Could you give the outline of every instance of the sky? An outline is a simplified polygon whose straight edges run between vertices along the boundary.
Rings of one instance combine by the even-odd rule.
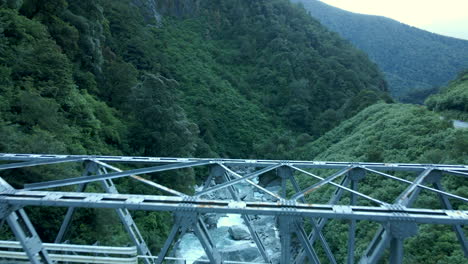
[[[468,39],[468,0],[321,0],[321,1],[339,8],[353,12],[358,13],[385,16],[409,25],[414,26],[432,32],[440,34],[459,38]]]

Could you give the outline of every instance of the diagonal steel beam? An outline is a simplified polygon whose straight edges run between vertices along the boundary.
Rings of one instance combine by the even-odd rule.
[[[125,229],[138,250],[140,255],[148,256],[143,261],[147,264],[152,264],[153,262],[151,253],[149,250],[130,213],[127,209],[117,208],[116,212]],[[68,229],[73,215],[76,207],[69,207],[68,210],[54,243],[60,243],[63,239],[64,235]],[[106,168],[104,167],[99,168],[100,164],[93,162],[88,162],[83,173],[83,176],[88,176],[97,172],[98,175],[103,175],[102,171],[107,174]],[[108,193],[114,194],[118,194],[118,192],[112,181],[113,180],[108,179],[101,182],[103,189]],[[83,183],[78,188],[77,192],[83,192],[85,189],[87,184]]]
[[[147,257],[142,260],[146,264],[153,264],[154,262],[152,258],[152,255],[136,224],[133,219],[133,218],[128,209],[120,208],[115,210],[120,220],[135,246],[136,246],[139,254]],[[112,180],[110,179],[106,179],[101,182],[102,186],[107,193],[115,194],[119,193]],[[101,167],[100,169],[97,169],[98,174],[103,174],[101,173],[107,174],[107,171],[105,167]],[[99,166],[98,164],[95,165]]]
[[[465,171],[465,172],[456,171],[452,170],[441,170],[447,173],[455,175],[460,176],[468,177],[468,172]]]
[[[468,198],[463,197],[449,193],[426,186],[422,184],[417,184],[418,187],[439,194],[466,202],[468,202]],[[367,168],[363,168],[366,170],[380,175],[385,177],[410,184],[413,184],[413,182],[405,179],[399,178],[383,172],[372,169]]]
[[[292,200],[297,200],[302,197],[331,182],[335,179],[343,175],[348,172],[353,168],[351,167],[346,167],[326,178],[317,183],[316,183],[309,187],[299,193],[296,194],[291,197]]]
[[[191,225],[186,222],[190,219],[184,218],[176,214],[175,217],[175,221],[167,239],[166,240],[159,254],[157,259],[156,264],[162,264],[168,252],[170,247],[181,229],[186,229]]]
[[[367,248],[364,254],[359,263],[362,264],[372,263],[376,263],[380,259],[388,245],[391,243],[392,251],[395,251],[395,254],[402,252],[400,248],[402,242],[397,239],[392,237],[388,230],[380,226],[373,239]],[[421,189],[419,187],[425,180],[430,174],[434,170],[431,168],[426,168],[401,194],[397,198],[394,203],[406,207],[410,207],[418,196]],[[396,256],[391,259],[393,261],[398,261],[401,259]]]
[[[186,168],[187,168],[209,164],[209,162],[205,161],[201,161],[197,162],[180,163],[163,165],[131,170],[100,175],[86,176],[72,178],[61,180],[57,180],[38,183],[28,184],[25,185],[25,190],[35,190],[66,186],[70,185],[100,181],[108,179],[112,179],[124,177],[132,175],[136,175],[157,172]]]
[[[213,169],[211,169],[208,177],[204,183],[202,190],[204,190],[210,187],[213,179],[215,175],[213,172]]]
[[[55,239],[54,243],[60,243],[62,242],[65,235],[68,231],[72,218],[76,209],[75,207],[68,207],[67,211],[58,233]],[[95,170],[96,168],[94,164],[88,161],[84,163],[85,167],[82,174],[83,177],[91,175]],[[76,192],[84,192],[87,186],[87,183],[82,183],[77,187]]]
[[[329,259],[330,263],[335,264],[337,264],[337,262],[334,256],[328,243],[325,238],[325,237],[319,228],[317,222],[312,217],[311,222],[311,223],[315,232],[322,245],[322,247],[326,254],[328,259]],[[308,242],[309,243],[313,246],[313,244],[309,239]]]
[[[198,217],[198,221],[195,221],[195,223],[193,227],[195,235],[196,235],[201,243],[208,258],[212,264],[221,264],[222,262],[221,256],[212,240],[211,236],[210,236],[204,223],[200,217]]]
[[[329,200],[327,204],[333,205],[334,204],[338,203],[344,191],[345,190],[341,188],[337,188],[332,196]],[[312,245],[314,244],[318,236],[318,234],[314,228],[308,235],[308,239]],[[300,264],[304,263],[305,259],[305,253],[302,249],[296,258],[294,263],[299,264]],[[325,218],[319,218],[317,222],[317,227],[319,231],[321,231],[327,222],[329,220]],[[349,177],[345,176],[342,180],[340,184],[340,186],[344,186],[348,185],[349,181]]]
[[[264,188],[250,180],[246,180],[246,182],[263,192],[277,199],[277,200],[281,200],[282,198],[276,194]],[[223,164],[221,163],[219,163],[219,167],[220,166],[223,168],[233,176],[239,179],[240,178],[244,177],[243,176],[235,172]]]
[[[317,235],[327,256],[327,257],[332,264],[336,264],[337,263],[335,258],[321,230],[318,226],[317,222],[314,218],[310,218],[313,229]],[[292,173],[289,173],[289,177],[290,181],[291,182],[296,193],[298,193],[301,191],[299,186],[295,178]],[[310,243],[310,247],[314,248],[313,247],[313,242],[309,241],[308,237],[306,236],[305,235],[306,239],[303,243]],[[307,203],[304,197],[301,197],[300,199],[303,203]],[[310,252],[308,252],[309,256],[310,258]],[[298,231],[302,232],[301,230]]]
[[[257,171],[246,175],[241,178],[238,178],[225,183],[219,184],[216,186],[209,188],[206,189],[196,194],[196,197],[218,190],[231,186],[238,183],[258,176],[267,172],[275,169],[283,165],[280,164],[274,164],[270,166]]]
[[[250,216],[245,214],[242,214],[241,216],[251,235],[251,236],[255,243],[259,252],[262,256],[264,260],[266,263],[270,263],[270,260],[267,254],[263,243],[254,228],[251,222]],[[229,186],[228,188],[232,198],[236,201],[240,201],[240,199],[237,194],[233,186]],[[223,173],[223,177],[226,182],[230,180],[226,173]]]
[[[460,243],[462,249],[466,258],[468,258],[468,242],[466,238],[466,236],[461,225],[453,225],[452,227]],[[453,210],[452,204],[450,202],[447,197],[439,194],[439,198],[441,202],[445,209],[449,210]],[[442,184],[441,186],[440,181],[435,181],[433,184],[434,188],[441,190],[443,189]]]
[[[0,178],[0,194],[3,193],[11,192],[15,190],[14,188],[1,177]]]
[[[55,239],[54,243],[60,243],[62,242],[65,235],[68,231],[70,224],[76,208],[74,207],[69,207],[67,210],[67,211],[58,233]],[[80,184],[77,189],[76,192],[83,192],[85,189],[87,184],[83,184]]]
[[[296,221],[295,220],[295,225],[296,233],[303,247],[305,252],[309,258],[310,262],[315,264],[319,264],[321,262],[320,261],[314,249],[312,244],[310,242],[307,237],[307,235],[303,227]]]
[[[47,251],[44,247],[42,242],[29,219],[26,213],[22,208],[16,212],[12,212],[11,214],[7,216],[7,221],[16,238],[18,239],[21,244],[23,249],[28,257],[30,263],[35,264],[40,264],[44,263],[49,264],[54,263],[50,257]]]
[[[218,251],[207,229],[205,224],[201,218],[195,214],[188,212],[178,212],[174,214],[175,221],[170,233],[163,246],[161,250],[155,263],[158,264],[162,264],[166,258],[168,252],[170,248],[179,233],[179,237],[183,237],[188,229],[192,228],[196,236],[199,240],[207,256],[211,263],[221,263],[221,256]]]
[[[421,185],[430,174],[433,170],[432,168],[427,168],[422,172],[404,192],[400,194],[395,202],[396,203],[403,206],[408,207],[412,206],[413,203],[419,194],[420,190],[419,185]]]
[[[141,182],[158,189],[174,195],[183,197],[187,195],[162,185],[135,175],[129,175],[131,178]],[[96,163],[103,167],[108,168],[114,171],[118,172],[122,172],[124,171],[116,167],[103,162],[92,160]]]
[[[349,192],[357,195],[366,199],[374,202],[383,206],[388,205],[388,204],[384,202],[364,194],[356,191],[347,187],[342,184],[338,184],[332,181],[330,181],[326,183],[328,183],[339,188],[340,189],[345,190]],[[291,168],[318,179],[322,182],[326,181],[326,179],[304,170],[293,166],[291,166]],[[316,185],[320,183],[320,182],[316,184]],[[330,175],[329,179],[331,177]]]
[[[75,211],[75,207],[68,207],[67,211],[58,233],[55,239],[54,243],[60,243],[62,242],[65,235],[68,230],[73,216]],[[91,172],[91,163],[87,162],[89,163],[85,163],[85,167],[83,171],[82,176],[86,176],[90,174]],[[83,192],[86,188],[87,184],[86,183],[82,183],[77,187],[76,192]]]
[[[19,241],[31,264],[37,264],[44,263],[49,264],[54,263],[49,256],[48,251],[44,247],[42,242],[30,220],[23,208],[19,209],[9,207],[8,204],[0,203],[0,218],[8,223],[15,236]],[[0,191],[3,193],[10,193],[15,191],[15,189],[0,177]]]

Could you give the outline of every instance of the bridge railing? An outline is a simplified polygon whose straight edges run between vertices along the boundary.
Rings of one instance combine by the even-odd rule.
[[[135,246],[129,247],[118,247],[98,246],[63,244],[43,243],[43,247],[48,251],[51,259],[56,262],[106,264],[112,263],[113,264],[138,264],[137,250]],[[0,260],[5,259],[11,261],[28,261],[28,256],[23,250],[23,246],[18,241],[10,241],[0,240]]]

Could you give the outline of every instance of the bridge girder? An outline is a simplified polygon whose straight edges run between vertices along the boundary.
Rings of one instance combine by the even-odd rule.
[[[28,206],[45,206],[68,207],[72,214],[74,208],[111,208],[117,210],[123,223],[136,232],[132,238],[146,263],[162,263],[175,239],[192,228],[203,246],[210,262],[222,263],[222,258],[200,216],[206,213],[241,214],[266,264],[270,259],[250,220],[250,216],[267,215],[276,217],[282,242],[282,263],[302,263],[306,256],[312,264],[321,262],[314,248],[314,243],[318,238],[330,263],[337,263],[322,230],[329,219],[349,220],[348,251],[347,263],[354,263],[356,221],[377,221],[381,226],[359,263],[376,263],[386,248],[390,248],[390,263],[402,263],[404,239],[417,233],[417,224],[436,224],[451,225],[467,258],[468,254],[465,235],[462,226],[468,224],[468,211],[454,210],[448,198],[468,203],[468,198],[453,194],[443,190],[440,181],[443,173],[463,177],[468,176],[467,165],[378,163],[300,161],[178,158],[98,156],[66,155],[14,154],[2,153],[0,160],[9,163],[0,165],[0,171],[28,167],[81,162],[94,165],[95,170],[73,178],[27,184],[21,189],[14,189],[0,177],[0,218],[6,219],[14,232],[15,225],[8,216],[25,213],[21,208]],[[159,211],[173,212],[176,220],[170,235],[158,257],[153,257],[142,238],[128,210]],[[186,194],[139,176],[150,173],[197,167],[210,166],[211,172],[202,191],[194,194]],[[358,191],[358,184],[368,173],[409,185],[391,204]],[[119,194],[113,184],[112,179],[128,177],[171,195],[151,195]],[[243,201],[237,196],[234,186],[239,183],[246,183],[270,197],[273,202]],[[441,202],[443,209],[410,208],[422,190],[436,193]],[[281,190],[277,195],[251,180],[276,170],[281,180]],[[324,186],[332,186],[336,189],[328,204],[309,204],[304,197]],[[92,182],[101,182],[107,193],[84,193],[84,186]],[[209,200],[206,195],[224,189],[231,193],[231,200]],[[318,181],[302,189],[295,177],[296,172]],[[82,186],[77,192],[38,191],[78,184]],[[388,174],[400,171],[414,172],[420,174],[413,181]],[[122,170],[114,165],[131,163],[150,164],[145,168]],[[40,251],[47,264],[47,251],[42,248],[41,240],[37,237],[33,242],[36,254]],[[292,250],[291,233],[297,234],[301,247],[299,251]],[[314,174],[310,169],[333,170],[329,176],[323,177]],[[350,205],[337,204],[345,192],[350,194]],[[356,206],[358,197],[376,206]],[[241,175],[233,167],[250,168],[254,170]],[[304,220],[310,221],[313,230],[307,235],[304,226]],[[287,180],[291,183],[293,191],[287,192]],[[218,176],[222,181],[211,181]],[[23,243],[26,253],[29,246]],[[68,225],[70,215],[63,225]],[[429,182],[433,187],[424,185]],[[334,182],[341,179],[340,183]]]

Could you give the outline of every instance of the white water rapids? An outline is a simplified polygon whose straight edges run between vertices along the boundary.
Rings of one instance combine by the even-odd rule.
[[[242,255],[242,252],[246,252],[246,257],[254,258],[258,261],[262,262],[261,256],[258,252],[256,245],[252,239],[238,240],[234,240],[229,232],[229,228],[235,226],[242,227],[246,230],[248,230],[240,214],[228,214],[226,215],[219,215],[216,223],[216,227],[212,226],[209,230],[210,235],[218,250],[223,251],[235,251],[234,256]],[[192,264],[201,259],[208,260],[200,242],[196,236],[191,232],[187,232],[178,242],[175,254],[177,258],[185,259],[185,263]],[[258,224],[258,229],[254,220],[252,223],[262,240],[274,241],[274,239],[267,239],[267,237],[278,237],[273,217],[264,217],[262,218],[257,218],[256,221],[262,221],[267,224]],[[240,197],[244,196],[248,201],[264,201],[268,199],[267,195],[256,191],[252,185],[245,183],[239,183],[234,186]],[[212,199],[224,200],[228,199],[231,200],[227,190],[224,190],[224,193],[217,193],[211,196]],[[278,186],[267,188],[271,191],[276,192],[280,190]],[[270,245],[271,251],[273,255],[276,249],[274,245]],[[196,190],[201,192],[201,187],[197,187]]]

